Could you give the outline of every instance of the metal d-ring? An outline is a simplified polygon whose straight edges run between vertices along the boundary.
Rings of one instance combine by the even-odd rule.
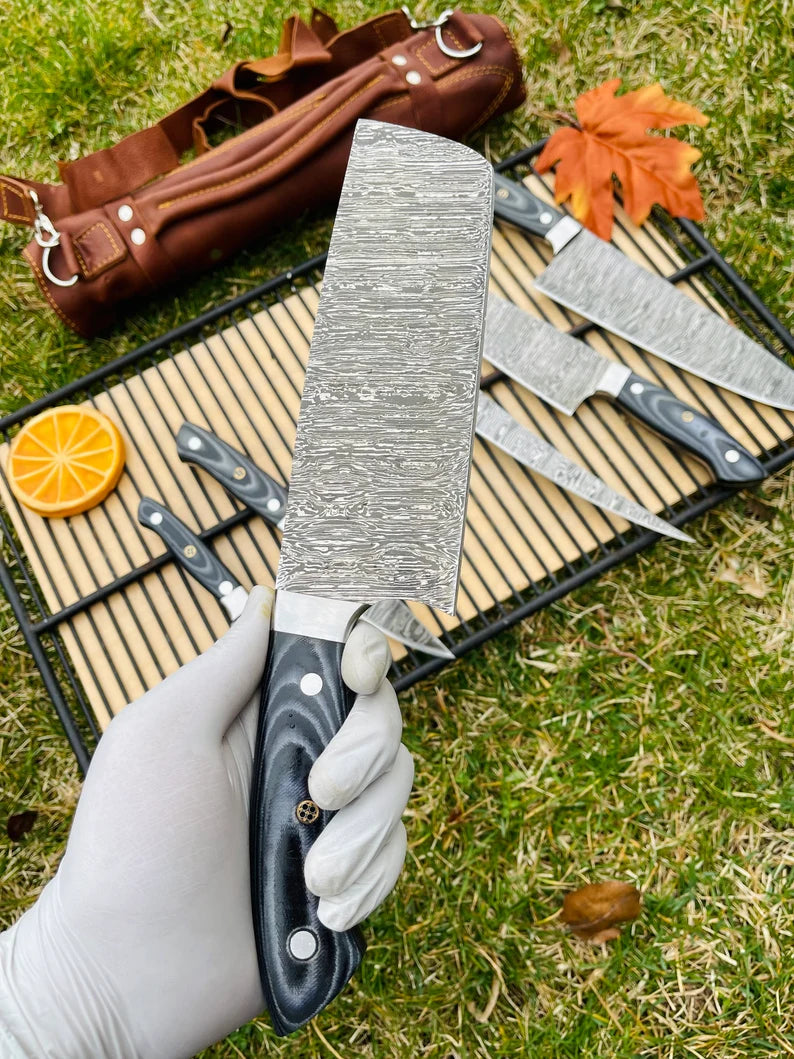
[[[61,287],[70,287],[75,284],[80,276],[76,273],[68,280],[62,280],[54,275],[49,266],[49,257],[53,248],[59,244],[56,242],[47,245],[43,248],[42,257],[42,269],[46,277],[54,284]]]
[[[444,43],[442,35],[442,27],[453,13],[453,9],[449,9],[444,11],[435,24],[435,37],[438,48],[444,54],[451,58],[458,59],[462,59],[471,57],[477,54],[483,48],[483,41],[479,42],[472,47],[468,49],[460,51],[456,51],[450,48]]]

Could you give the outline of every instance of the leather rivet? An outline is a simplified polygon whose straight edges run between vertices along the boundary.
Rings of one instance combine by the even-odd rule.
[[[133,210],[129,205],[123,204],[118,209],[117,214],[119,219],[123,222],[127,222],[131,220],[133,216]]]
[[[410,70],[406,75],[406,81],[410,84],[414,85],[418,85],[423,80],[421,75],[418,71]]]
[[[408,61],[405,56],[401,54],[397,54],[392,57],[392,61],[394,65],[401,67],[406,66]]]
[[[130,234],[130,238],[133,243],[137,245],[140,245],[144,243],[146,239],[146,234],[142,228],[134,228]]]

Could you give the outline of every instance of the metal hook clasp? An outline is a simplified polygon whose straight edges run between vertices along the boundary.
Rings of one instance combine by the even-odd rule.
[[[442,27],[453,13],[454,9],[446,9],[436,22],[431,24],[435,26],[435,37],[437,46],[442,53],[453,59],[462,59],[471,57],[477,54],[483,48],[483,42],[481,41],[468,49],[457,51],[448,47],[445,43],[442,36]]]
[[[55,276],[49,265],[49,259],[52,249],[60,244],[60,234],[44,211],[35,189],[28,189],[36,214],[34,221],[34,239],[43,250],[42,259],[42,269],[45,275],[53,284],[63,287],[69,287],[76,283],[79,277],[76,272],[69,280],[63,280]]]
[[[412,29],[417,30],[436,27],[439,27],[445,23],[454,10],[452,9],[445,10],[436,20],[421,22],[415,19],[411,10],[406,6],[402,6],[401,10],[407,18]]]

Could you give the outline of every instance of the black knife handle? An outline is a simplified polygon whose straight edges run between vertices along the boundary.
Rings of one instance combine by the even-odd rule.
[[[522,184],[504,177],[500,174],[494,173],[495,188],[494,211],[497,218],[508,222],[536,236],[544,237],[565,215],[534,195]]]
[[[205,429],[186,422],[179,429],[176,440],[178,456],[184,461],[193,463],[207,471],[231,493],[275,526],[279,524],[285,516],[287,501],[287,490],[253,463],[250,459]]]
[[[278,595],[263,684],[255,750],[250,809],[250,840],[253,922],[261,982],[275,1031],[280,1035],[291,1033],[316,1015],[343,989],[361,961],[366,946],[358,928],[339,933],[324,927],[317,917],[318,899],[305,888],[304,863],[310,849],[334,814],[319,809],[310,798],[307,779],[311,766],[344,721],[355,697],[341,680],[340,667],[346,628],[337,631],[338,641],[278,629]],[[313,600],[318,609],[329,601]]]
[[[195,535],[184,523],[165,507],[150,498],[143,497],[138,506],[138,519],[141,524],[155,531],[161,538],[178,561],[188,572],[217,598],[227,595],[238,585],[237,581],[202,540]]]
[[[618,405],[645,424],[657,434],[685,449],[709,467],[718,483],[735,486],[761,481],[766,474],[759,461],[714,420],[681,401],[668,391],[633,373],[627,380],[616,398]]]

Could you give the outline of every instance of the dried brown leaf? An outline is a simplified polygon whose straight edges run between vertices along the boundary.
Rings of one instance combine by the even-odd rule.
[[[565,896],[561,918],[575,936],[597,944],[612,940],[619,936],[620,931],[616,924],[633,920],[639,915],[641,906],[641,894],[632,884],[611,880],[599,883],[589,884]]]
[[[6,828],[9,839],[16,842],[32,829],[39,813],[33,810],[26,810],[19,813],[11,815],[8,819]]]

